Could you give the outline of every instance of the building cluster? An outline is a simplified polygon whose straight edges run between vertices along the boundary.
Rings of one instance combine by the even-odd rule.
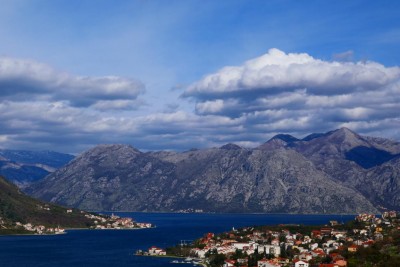
[[[15,225],[22,228],[35,234],[61,234],[65,233],[65,230],[63,228],[57,227],[46,227],[43,225],[34,225],[30,223],[23,224],[20,222],[16,222]]]
[[[163,249],[156,246],[152,246],[146,251],[141,250],[137,250],[135,254],[139,256],[166,256],[167,254],[166,250]]]
[[[196,246],[191,251],[191,255],[205,260],[209,259],[211,255],[223,254],[225,257],[224,267],[232,267],[236,266],[247,267],[281,267],[285,266],[296,267],[346,267],[348,264],[347,260],[343,255],[354,253],[359,249],[371,246],[376,242],[382,240],[386,229],[391,229],[396,228],[400,230],[396,212],[387,212],[380,218],[370,214],[361,214],[356,217],[353,226],[350,228],[342,227],[337,221],[331,221],[329,226],[314,229],[307,233],[292,232],[288,230],[284,226],[270,230],[263,228],[244,228],[239,230],[235,230],[216,236],[212,233],[207,234],[197,242]],[[253,259],[252,264],[248,263]],[[256,258],[256,265],[254,260]]]
[[[202,213],[204,212],[203,209],[197,209],[190,208],[186,209],[182,209],[175,211],[178,213]]]
[[[98,229],[130,229],[145,228],[149,228],[153,227],[151,223],[143,223],[135,222],[134,219],[130,218],[122,218],[113,214],[109,217],[91,214],[85,214],[85,217],[94,220],[95,227],[93,228]]]

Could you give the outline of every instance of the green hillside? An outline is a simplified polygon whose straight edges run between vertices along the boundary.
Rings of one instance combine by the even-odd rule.
[[[8,234],[16,232],[26,232],[22,229],[16,228],[16,222],[23,224],[31,223],[33,225],[43,225],[47,227],[76,228],[87,228],[94,225],[93,221],[90,219],[85,217],[86,212],[82,212],[76,209],[70,210],[66,208],[56,205],[43,202],[30,197],[21,192],[16,186],[0,176],[0,234]]]

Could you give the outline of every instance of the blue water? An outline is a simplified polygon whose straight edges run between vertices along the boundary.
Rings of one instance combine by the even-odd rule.
[[[169,263],[172,259],[134,256],[134,252],[139,249],[146,249],[153,245],[165,248],[179,243],[183,240],[193,240],[208,232],[213,232],[217,233],[244,226],[286,224],[291,223],[311,225],[327,224],[329,220],[348,221],[354,219],[353,215],[344,216],[336,215],[300,215],[264,214],[180,214],[158,213],[115,213],[123,217],[131,217],[140,222],[152,222],[158,228],[138,230],[70,230],[64,235],[38,236],[0,236],[0,266],[11,266],[48,267],[59,266],[63,267],[94,266],[132,266],[155,267],[174,267],[178,265]]]

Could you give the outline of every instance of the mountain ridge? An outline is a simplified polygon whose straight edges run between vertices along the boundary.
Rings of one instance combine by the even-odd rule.
[[[377,208],[400,208],[400,200],[394,197],[398,192],[399,176],[397,172],[397,143],[387,140],[361,136],[345,128],[321,134],[309,135],[307,141],[286,135],[278,135],[256,148],[243,148],[235,144],[227,144],[218,148],[189,150],[184,152],[171,152],[167,151],[143,152],[129,145],[99,145],[83,153],[61,169],[29,187],[26,191],[36,197],[69,206],[92,210],[170,211],[176,211],[188,209],[198,209],[211,212],[263,212],[296,213],[339,213],[378,212]],[[353,148],[364,147],[370,148],[366,156],[377,155],[365,164],[364,149],[355,156],[349,158],[348,153],[354,153]],[[378,176],[385,180],[378,183],[372,181]],[[387,195],[371,196],[371,192]],[[382,171],[388,171],[393,174],[382,175]],[[390,156],[382,159],[383,152]]]

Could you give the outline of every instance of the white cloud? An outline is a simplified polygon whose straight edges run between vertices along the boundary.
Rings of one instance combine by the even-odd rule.
[[[291,53],[287,54],[277,49],[270,49],[268,53],[244,63],[244,65],[235,67],[225,67],[216,73],[208,75],[199,81],[192,84],[185,91],[184,96],[203,99],[240,94],[257,93],[271,95],[283,92],[294,91],[299,89],[306,88],[308,92],[319,95],[341,94],[359,91],[372,90],[391,83],[400,77],[400,67],[394,67],[388,68],[376,62],[330,62],[316,59],[307,54],[299,54]]]
[[[37,100],[62,101],[67,101],[74,106],[90,106],[96,104],[100,101],[131,100],[135,100],[139,94],[144,93],[144,85],[138,81],[121,77],[111,76],[96,77],[82,76],[78,76],[65,72],[59,71],[45,64],[36,61],[10,58],[0,58],[0,99],[4,99],[16,101]]]
[[[183,96],[193,98],[196,102],[196,111],[198,115],[216,115],[239,119],[247,132],[258,133],[269,133],[286,132],[296,134],[304,134],[325,131],[344,126],[353,126],[365,133],[369,132],[367,128],[359,125],[368,125],[375,130],[382,121],[382,127],[387,127],[388,136],[400,138],[399,133],[393,130],[395,122],[399,120],[400,100],[400,67],[387,67],[375,62],[349,62],[325,61],[314,58],[307,54],[285,53],[277,49],[271,49],[268,53],[257,58],[245,62],[242,66],[226,67],[215,73],[206,76],[202,79],[188,86]],[[342,56],[350,57],[353,51],[346,51]]]
[[[143,150],[170,149],[184,150],[192,148],[217,147],[227,143],[235,143],[245,146],[256,146],[278,133],[288,133],[300,137],[315,132],[323,132],[342,127],[347,127],[365,134],[371,134],[400,139],[399,126],[400,94],[399,67],[389,68],[375,62],[359,63],[328,62],[313,58],[306,54],[286,54],[278,50],[271,50],[268,54],[247,62],[243,66],[225,68],[188,87],[185,94],[195,100],[194,112],[181,110],[181,106],[188,103],[175,104],[163,111],[153,111],[146,113],[135,108],[143,104],[138,96],[144,87],[135,81],[116,77],[81,77],[58,71],[40,63],[21,60],[0,61],[0,147],[31,149],[48,149],[69,152],[78,152],[100,143],[128,143]]]

